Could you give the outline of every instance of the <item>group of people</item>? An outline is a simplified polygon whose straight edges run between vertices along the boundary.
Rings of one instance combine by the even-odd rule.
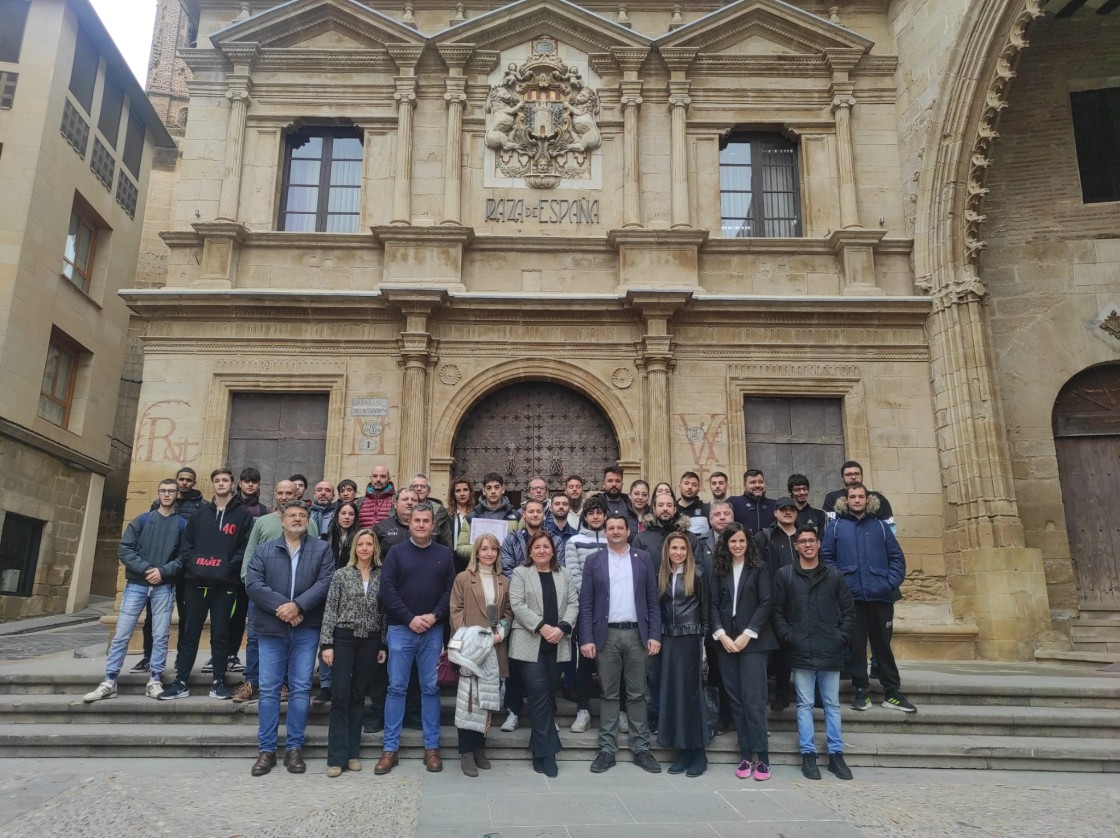
[[[276,483],[273,511],[259,502],[260,473],[244,468],[235,490],[230,469],[212,471],[213,500],[203,501],[189,467],[159,484],[152,508],[129,523],[119,547],[127,581],[102,683],[84,697],[87,703],[113,697],[134,627],[146,609],[144,657],[133,671],[148,671],[147,696],[164,701],[186,697],[205,621],[210,620],[212,699],[259,700],[257,777],[275,768],[281,703],[287,701],[284,765],[293,774],[307,770],[301,754],[310,704],[330,703],[327,776],[361,770],[361,731],[384,729],[383,749],[374,770],[385,775],[397,764],[401,732],[407,722],[423,730],[426,769],[440,772],[440,675],[457,669],[455,715],[461,770],[470,777],[491,766],[485,749],[492,719],[505,711],[501,731],[515,731],[527,706],[533,768],[556,777],[561,741],[556,716],[557,690],[576,701],[575,734],[591,727],[590,700],[596,670],[600,687],[598,749],[590,770],[601,774],[615,764],[620,733],[626,734],[634,763],[648,772],[661,772],[652,744],[676,750],[670,774],[703,775],[711,737],[734,728],[741,753],[735,776],[765,782],[771,774],[767,727],[768,675],[775,680],[771,710],[784,711],[794,693],[804,776],[820,780],[812,712],[815,704],[824,710],[829,771],[844,780],[853,776],[844,761],[839,708],[840,672],[851,670],[856,711],[870,709],[867,643],[886,707],[911,713],[890,646],[894,604],[906,572],[888,499],[864,487],[860,464],[848,461],[841,469],[844,486],[826,496],[823,510],[809,505],[809,479],[795,473],[788,482],[789,497],[770,500],[761,471],[746,471],[743,495],[729,496],[729,478],[719,471],[710,477],[711,503],[699,499],[700,477],[687,471],[676,486],[635,481],[623,493],[623,473],[613,466],[604,470],[600,491],[590,495],[577,475],[552,494],[543,476],[531,479],[524,504],[514,507],[499,473],[484,476],[477,501],[470,480],[453,480],[446,506],[432,497],[424,474],[398,490],[385,466],[376,466],[361,497],[354,481],[316,483],[309,501],[301,474]],[[172,613],[177,602],[180,628],[173,681],[163,686]],[[241,636],[248,629],[243,681],[231,695],[225,673],[239,669]],[[311,698],[317,660],[320,688]]]

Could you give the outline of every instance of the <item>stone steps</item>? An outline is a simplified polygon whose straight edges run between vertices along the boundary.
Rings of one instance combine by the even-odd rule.
[[[973,768],[1106,772],[1120,772],[1120,741],[1061,737],[1026,737],[958,735],[845,733],[845,756],[853,766]],[[124,726],[51,724],[14,724],[0,729],[0,751],[8,757],[235,757],[250,762],[257,746],[255,729],[249,726],[140,723]],[[495,732],[489,736],[487,752],[492,758],[527,761],[528,730],[522,729],[510,734]],[[579,734],[561,731],[564,749],[559,758],[589,762],[598,749],[595,731]],[[774,764],[799,764],[799,749],[795,732],[775,731],[770,738],[770,751]],[[708,749],[710,761],[724,764],[738,762],[738,749],[733,733],[717,737]],[[304,753],[309,758],[325,758],[326,728],[314,725],[308,729]],[[422,757],[422,735],[416,731],[403,731],[400,752],[403,757]],[[455,755],[456,730],[445,726],[440,733],[445,758]],[[381,734],[363,736],[368,748],[364,758],[373,759],[380,750]],[[671,751],[655,747],[654,752],[663,762],[672,759]],[[626,736],[620,736],[620,744],[626,749]],[[823,739],[817,749],[824,751]]]
[[[905,714],[879,707],[861,713],[842,705],[843,728],[846,733],[891,734],[911,732],[933,735],[971,735],[1019,737],[1087,737],[1120,740],[1120,713],[1110,709],[982,705],[924,705],[918,714]],[[211,700],[202,691],[187,699],[162,703],[137,694],[119,694],[117,698],[86,704],[75,694],[33,694],[0,696],[0,716],[9,724],[130,725],[134,724],[236,726],[257,724],[257,703],[236,704],[232,702]],[[796,732],[795,711],[792,707],[782,712],[769,712],[769,730]],[[575,704],[558,698],[557,721],[567,729],[575,715]],[[308,726],[319,728],[328,724],[328,708],[312,706]],[[454,725],[454,697],[443,695],[441,718],[444,725]],[[597,719],[598,701],[593,699],[591,708]],[[815,714],[818,720],[824,717],[819,709]]]
[[[1120,651],[1084,650],[1035,650],[1035,660],[1041,662],[1052,662],[1099,667],[1120,662]]]

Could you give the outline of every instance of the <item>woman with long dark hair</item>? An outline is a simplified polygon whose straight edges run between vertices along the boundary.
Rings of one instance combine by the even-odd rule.
[[[381,560],[377,540],[372,531],[365,529],[357,532],[352,541],[348,564],[335,573],[328,592],[320,634],[321,658],[332,670],[334,684],[328,733],[327,777],[338,777],[345,768],[351,771],[361,771],[360,745],[364,699],[375,663],[383,662],[386,654],[382,647],[382,634],[386,626],[385,613],[379,602]]]
[[[321,538],[329,544],[335,559],[337,570],[346,566],[350,558],[352,538],[358,529],[358,507],[356,502],[350,501],[340,504],[326,532],[322,533]]]
[[[578,614],[578,595],[574,580],[559,563],[551,536],[542,530],[528,540],[526,564],[514,569],[510,579],[510,598],[514,619],[508,656],[521,662],[519,666],[528,697],[531,723],[530,747],[534,770],[549,777],[555,777],[559,774],[555,756],[562,748],[555,722],[554,693],[560,682],[560,665],[571,658],[571,645],[568,641]]]
[[[449,492],[447,508],[451,520],[452,530],[452,544],[457,546],[462,529],[469,526],[468,519],[473,510],[473,487],[471,481],[464,477],[454,479]]]
[[[650,503],[650,487],[646,481],[639,479],[632,482],[628,493],[631,519],[637,525],[632,528],[632,537],[644,531],[652,515]]]
[[[678,748],[677,760],[667,769],[670,774],[686,773],[690,778],[702,775],[707,767],[706,746],[711,739],[703,715],[702,682],[703,640],[708,631],[710,606],[708,581],[695,559],[687,535],[675,531],[663,541],[658,586],[662,623],[661,664],[658,741],[662,746]]]
[[[735,772],[739,779],[768,780],[771,774],[766,717],[767,687],[766,667],[769,652],[779,647],[770,625],[771,579],[758,547],[739,523],[731,523],[720,535],[713,557],[713,577],[711,591],[711,635],[718,645],[719,670],[730,700],[732,720],[738,737],[741,760]]]
[[[450,626],[452,633],[465,626],[478,626],[492,629],[500,679],[509,678],[506,640],[511,630],[513,618],[509,597],[509,582],[502,572],[500,557],[500,544],[494,535],[487,533],[480,536],[473,545],[471,559],[466,570],[457,575],[450,595]],[[485,730],[489,728],[490,715],[486,710],[470,714],[464,711],[463,715],[481,716],[481,723],[470,728],[457,725],[461,767],[464,774],[473,777],[477,776],[477,769],[488,769],[492,766],[485,753],[486,737]],[[498,623],[491,625],[487,611],[491,607]],[[460,693],[466,681],[465,675],[460,677]],[[460,716],[459,698],[455,715]]]

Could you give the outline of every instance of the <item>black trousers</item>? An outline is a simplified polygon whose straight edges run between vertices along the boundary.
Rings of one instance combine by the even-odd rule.
[[[244,584],[238,584],[236,591],[236,601],[231,615],[228,644],[229,656],[238,655],[244,637],[247,619],[248,604],[249,600]]]
[[[484,749],[486,742],[486,734],[478,731],[457,728],[458,738],[458,750],[460,754],[471,753]]]
[[[869,687],[867,648],[869,642],[877,663],[880,682],[887,693],[900,690],[900,677],[896,661],[891,648],[891,632],[893,624],[893,603],[865,601],[855,601],[856,616],[850,642],[853,687],[867,691]]]
[[[542,639],[536,662],[517,661],[528,699],[531,730],[529,746],[531,754],[535,759],[554,755],[563,749],[555,725],[555,707],[554,694],[560,683],[561,671],[557,660],[556,647]]]
[[[719,653],[722,647],[710,640],[710,636],[704,640],[705,655],[708,665],[708,672],[707,681],[709,685],[717,687],[719,698],[719,721],[727,726],[731,726],[731,706],[720,668],[720,658]]]
[[[180,639],[176,662],[176,679],[186,684],[197,658],[199,642],[207,615],[210,619],[211,649],[214,682],[223,680],[226,672],[229,624],[235,597],[235,589],[203,588],[188,584],[185,588],[186,624],[184,632],[181,623]]]
[[[782,697],[788,700],[791,693],[790,687],[792,672],[788,662],[787,652],[783,649],[778,649],[770,652],[770,664],[775,680],[775,698]]]
[[[329,721],[327,766],[345,767],[349,759],[359,759],[364,700],[381,646],[380,637],[376,632],[367,638],[355,637],[352,629],[336,628],[333,637],[334,662],[332,666],[332,696]]]

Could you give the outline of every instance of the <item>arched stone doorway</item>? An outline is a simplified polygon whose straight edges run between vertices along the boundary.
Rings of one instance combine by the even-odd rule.
[[[546,381],[524,381],[507,385],[482,398],[464,418],[455,435],[453,477],[465,476],[476,482],[489,471],[502,474],[511,493],[518,495],[524,492],[530,479],[537,474],[544,475],[551,489],[560,488],[566,475],[578,474],[595,486],[603,468],[619,462],[619,443],[613,427],[600,408],[585,395],[569,387]]]
[[[1120,364],[1107,364],[1085,370],[1067,382],[1054,402],[1052,421],[1070,550],[1076,574],[1079,603],[1086,606],[1105,607],[1120,610],[1120,508],[1116,505],[1120,492]]]

